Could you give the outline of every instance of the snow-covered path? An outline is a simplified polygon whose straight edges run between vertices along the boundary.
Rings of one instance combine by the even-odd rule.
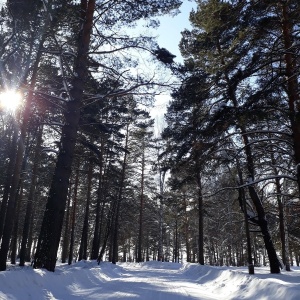
[[[267,267],[255,268],[255,275],[247,275],[247,268],[201,266],[197,264],[181,264],[164,262],[122,263],[116,265],[106,262],[101,263],[100,267],[95,261],[82,261],[71,265],[61,264],[57,266],[54,273],[39,269],[34,270],[29,266],[23,267],[9,266],[8,270],[0,273],[0,300],[74,300],[78,299],[119,300],[191,300],[195,299],[204,300],[300,300],[300,267],[293,267],[293,272],[282,272],[282,274],[270,274]]]
[[[180,270],[181,265],[172,263],[155,263],[129,264],[121,264],[124,272],[120,274],[121,277],[113,279],[106,284],[106,294],[100,299],[118,299],[122,298],[126,299],[161,300],[165,300],[169,299],[176,300],[197,299],[201,300],[212,299],[219,299],[214,295],[207,293],[203,287],[184,275]]]

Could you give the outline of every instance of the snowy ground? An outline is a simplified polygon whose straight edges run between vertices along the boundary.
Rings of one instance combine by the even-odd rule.
[[[268,268],[255,268],[256,275],[248,276],[246,268],[236,268],[201,266],[194,264],[183,264],[154,262],[140,263],[122,263],[118,265],[113,265],[109,263],[102,263],[99,267],[95,261],[83,261],[70,266],[66,265],[58,265],[54,273],[43,270],[34,270],[30,267],[9,267],[7,271],[0,273],[0,299],[18,299],[22,300],[31,299],[37,300],[42,299],[99,299],[108,300],[117,299],[166,300],[178,300],[197,299],[201,300],[216,299],[228,300],[232,299],[279,300],[300,300],[300,268],[293,268],[293,271],[270,276]]]

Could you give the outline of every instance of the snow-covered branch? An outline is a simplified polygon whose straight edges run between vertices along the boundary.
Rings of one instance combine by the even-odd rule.
[[[283,175],[278,175],[270,176],[254,180],[248,181],[247,183],[237,186],[225,187],[220,189],[214,193],[205,195],[206,197],[210,197],[214,196],[219,193],[226,190],[230,190],[239,189],[251,186],[264,181],[271,180],[278,178],[280,179],[284,178],[293,181],[297,182],[297,178],[289,175],[281,174]]]

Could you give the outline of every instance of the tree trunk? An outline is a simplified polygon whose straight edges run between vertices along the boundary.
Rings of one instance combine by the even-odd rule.
[[[174,262],[178,262],[178,255],[179,251],[178,246],[178,216],[176,216],[175,225],[175,240],[174,255]]]
[[[250,197],[255,207],[257,213],[258,219],[258,224],[260,227],[263,238],[268,255],[269,259],[270,267],[270,273],[280,273],[280,264],[276,252],[269,230],[264,208],[262,204],[261,200],[255,189],[253,185],[249,185],[248,189]],[[248,138],[247,132],[244,125],[243,125],[242,121],[238,120],[238,124],[241,131],[242,138],[245,148],[246,159],[248,175],[249,175],[251,181],[254,181],[255,177],[253,157],[250,144]],[[238,105],[233,91],[229,92],[236,108]]]
[[[104,207],[101,208],[101,203],[103,200],[102,181],[102,170],[100,167],[100,173],[99,177],[98,188],[96,208],[95,215],[96,213],[94,232],[92,246],[91,259],[93,260],[97,258],[99,253],[100,243],[100,229],[101,215],[104,209]]]
[[[87,250],[88,242],[89,222],[89,213],[90,209],[91,191],[92,186],[93,170],[93,166],[92,153],[90,153],[87,183],[88,181],[87,192],[87,197],[85,213],[84,222],[82,232],[81,240],[80,244],[78,260],[83,260],[81,259],[87,260]]]
[[[191,262],[191,257],[190,242],[189,237],[190,239],[189,232],[188,220],[186,218],[185,223],[185,235],[186,251],[186,260],[187,262]]]
[[[119,224],[119,220],[120,208],[123,195],[123,191],[125,179],[125,174],[127,162],[127,158],[129,131],[129,124],[128,122],[126,129],[126,135],[125,144],[124,148],[125,150],[122,167],[122,171],[121,178],[119,186],[119,191],[117,201],[117,205],[116,209],[115,218],[113,237],[112,263],[115,264],[118,260],[118,244]]]
[[[198,230],[198,235],[199,233],[198,242],[198,262],[200,265],[204,265],[204,230],[203,225],[204,227],[203,212],[203,198],[202,191],[201,176],[199,171],[198,171],[196,176],[198,188],[198,223],[199,221]]]
[[[157,260],[161,262],[163,255],[163,232],[164,212],[164,207],[163,207],[165,184],[166,169],[160,161],[160,146],[158,143],[157,148],[157,159],[158,159],[157,163],[159,170],[159,221],[159,232],[158,249]]]
[[[141,186],[140,205],[139,224],[138,244],[137,262],[142,262],[142,256],[143,238],[143,220],[144,202],[144,177],[145,159],[145,154],[143,149],[142,158],[142,167],[141,182]]]
[[[97,261],[99,265],[102,260],[103,262],[103,258],[106,248],[107,244],[110,234],[110,222],[108,219],[106,230],[105,228],[105,233],[103,237],[103,241],[101,249],[98,258],[97,256]]]
[[[280,183],[280,179],[277,177],[275,179],[276,195],[278,207],[279,215],[278,213],[279,220],[279,224],[280,238],[281,242],[282,258],[283,264],[284,264],[287,271],[290,271],[290,267],[289,260],[286,249],[286,236],[285,232],[284,207],[282,200],[282,195]],[[273,167],[274,173],[278,177],[278,172],[276,167],[275,159],[272,151],[271,154],[271,159]]]
[[[13,132],[13,136],[12,141],[10,147],[9,163],[7,167],[6,177],[3,194],[0,213],[0,238],[2,237],[5,220],[6,213],[7,209],[7,205],[11,188],[12,183],[14,166],[16,162],[16,157],[17,153],[16,149],[17,145],[18,133],[16,126],[14,126]]]
[[[68,255],[69,248],[70,242],[69,225],[70,227],[70,214],[71,206],[70,208],[71,198],[71,189],[70,187],[69,192],[67,206],[66,212],[65,223],[65,228],[63,236],[63,243],[62,248],[61,261],[62,263],[66,263]]]
[[[265,245],[268,255],[270,265],[270,269],[271,273],[280,273],[280,265],[272,239],[269,231],[265,213],[261,203],[261,201],[254,188],[255,187],[249,186],[249,193],[252,200],[256,208],[258,216],[259,223]]]
[[[70,93],[71,99],[66,103],[65,119],[65,123],[62,129],[61,146],[58,156],[55,170],[51,185],[41,229],[34,261],[34,268],[45,268],[50,271],[54,271],[57,258],[57,253],[59,245],[63,222],[68,191],[69,181],[73,159],[80,113],[80,108],[83,95],[84,83],[87,76],[87,61],[90,39],[93,23],[93,16],[95,8],[95,0],[81,0],[81,21],[83,23],[79,33],[77,58],[76,56],[74,72],[77,76],[73,78]]]
[[[26,247],[29,233],[30,225],[31,221],[32,223],[32,218],[33,204],[36,187],[38,172],[38,168],[40,161],[41,151],[42,135],[42,131],[43,133],[42,127],[40,127],[38,132],[36,144],[35,149],[34,162],[32,170],[31,182],[28,197],[26,208],[25,218],[23,228],[21,247],[20,254],[20,266],[24,266],[25,262],[26,254]]]
[[[97,200],[95,214],[96,215],[95,222],[94,232],[92,245],[91,258],[93,260],[98,258],[99,251],[100,247],[100,242],[101,228],[100,223],[103,221],[102,218],[104,211],[104,191],[103,184],[104,172],[103,168],[104,146],[104,139],[102,139],[101,142],[101,149],[99,157],[99,164],[100,162],[99,168],[98,189],[97,196]],[[101,208],[101,203],[103,204]]]
[[[18,189],[18,194],[16,202],[16,216],[13,228],[12,236],[10,246],[11,250],[10,252],[11,264],[16,264],[17,246],[18,238],[19,220],[20,208],[22,200],[23,194],[23,182],[24,181],[20,180],[20,185]],[[22,168],[23,169],[22,171],[24,172],[24,169]]]
[[[164,196],[164,189],[165,177],[166,171],[161,169],[160,170],[159,176],[160,180],[160,184],[159,207],[159,232],[158,251],[158,258],[157,256],[158,261],[162,261],[163,253],[163,232],[164,212],[163,202]]]
[[[29,228],[28,239],[25,251],[25,256],[24,260],[30,262],[31,262],[33,255],[32,251],[33,237],[34,218],[34,213],[33,211],[32,216],[30,222]]]
[[[292,49],[293,45],[293,37],[292,33],[293,29],[289,14],[289,5],[288,1],[280,1],[282,10],[282,22],[281,20],[284,46],[285,50],[285,61],[286,65],[285,70],[287,85],[286,90],[288,98],[289,114],[291,125],[295,159],[297,176],[298,188],[300,193],[300,100],[298,83],[297,68],[295,62],[297,62],[297,54],[294,54]]]
[[[248,273],[250,274],[254,274],[254,267],[252,258],[251,243],[249,226],[248,219],[246,201],[245,193],[243,188],[239,188],[239,200],[243,210],[245,226],[245,230],[247,245],[247,253]],[[239,180],[239,184],[242,185],[244,184],[243,179],[242,172],[241,170],[239,161],[237,159],[237,167]]]
[[[23,140],[20,136],[18,146],[17,154],[13,177],[12,181],[11,190],[8,202],[5,220],[0,251],[0,271],[6,270],[6,261],[10,243],[11,235],[13,229],[16,210],[16,203],[18,195],[18,187],[20,178],[22,163],[24,149]]]
[[[74,191],[72,205],[72,210],[71,229],[70,246],[69,255],[68,264],[71,265],[73,260],[74,239],[75,233],[76,214],[77,200],[78,189],[79,177],[79,159],[78,161],[78,165],[77,165],[75,181],[74,186]]]

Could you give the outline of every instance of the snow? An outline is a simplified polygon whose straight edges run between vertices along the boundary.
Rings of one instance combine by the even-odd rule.
[[[216,299],[236,300],[245,299],[266,300],[270,299],[275,300],[279,299],[292,300],[300,299],[300,267],[294,267],[292,272],[283,272],[279,274],[270,274],[267,267],[255,268],[255,275],[247,275],[247,267],[221,267],[201,266],[197,264],[184,263],[184,264],[164,262],[126,263],[112,264],[105,261],[99,265],[94,261],[82,261],[71,265],[59,264],[54,273],[39,269],[33,269],[29,266],[22,267],[14,266],[9,266],[7,271],[0,272],[0,300],[49,299],[101,299],[105,300],[122,299],[131,300],[135,299],[152,300],[176,300],[197,299],[201,300]]]

